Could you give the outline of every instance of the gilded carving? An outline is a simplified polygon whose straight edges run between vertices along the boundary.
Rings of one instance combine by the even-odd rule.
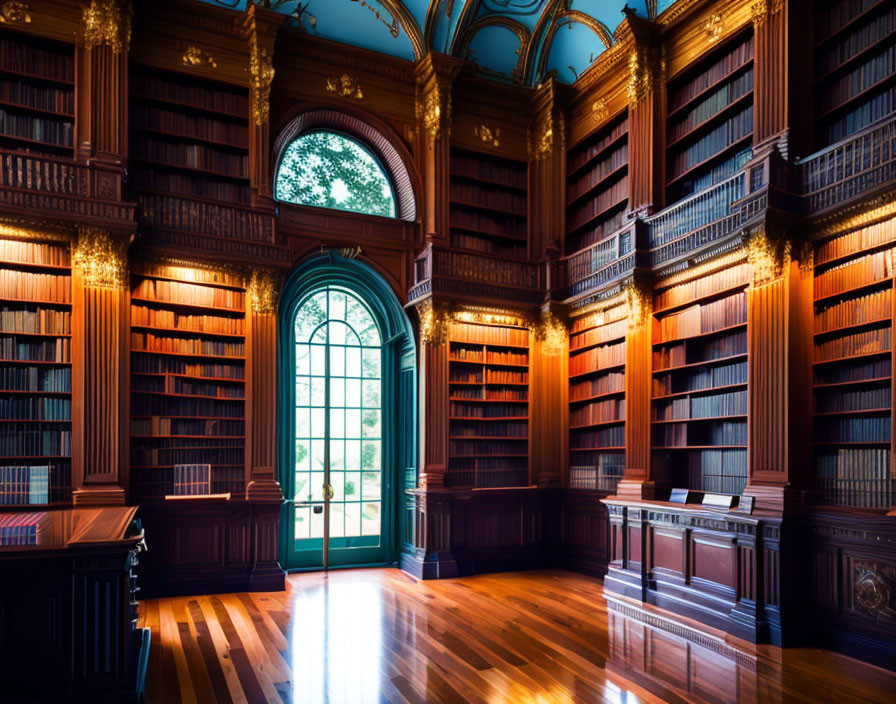
[[[530,146],[530,156],[539,161],[549,157],[556,150],[565,151],[565,122],[563,116],[559,115],[554,119],[549,111],[542,116],[537,125]]]
[[[252,110],[254,120],[257,126],[262,126],[268,123],[270,115],[270,91],[275,72],[271,53],[267,48],[260,46],[257,36],[250,37],[250,74],[252,78],[253,98]]]
[[[81,226],[72,245],[72,266],[81,269],[83,283],[87,286],[102,288],[112,288],[119,289],[124,287],[127,279],[126,239],[99,228]]]
[[[418,313],[420,317],[420,333],[421,343],[427,345],[441,345],[447,341],[451,317],[450,312],[443,306],[434,306],[430,299],[418,305]]]
[[[31,23],[30,7],[24,2],[17,0],[9,0],[0,5],[0,23],[15,23],[20,22]]]
[[[647,282],[642,279],[633,279],[624,288],[628,313],[628,324],[630,330],[635,330],[643,326],[647,321],[651,312],[651,292]]]
[[[446,94],[443,99],[441,88],[436,83],[430,90],[426,92],[421,103],[417,107],[418,117],[422,119],[424,130],[428,136],[431,143],[443,136],[450,137],[451,99],[450,93]]]
[[[539,318],[533,327],[534,336],[541,344],[541,354],[548,356],[558,356],[564,351],[567,338],[567,328],[563,321],[551,310],[542,310]]]
[[[751,18],[756,30],[763,26],[768,17],[776,14],[782,10],[784,5],[784,0],[755,0],[750,7]]]
[[[713,13],[706,21],[704,24],[704,29],[711,43],[718,41],[722,35],[723,27],[722,16],[718,13]]]
[[[596,123],[602,122],[608,115],[608,111],[606,98],[600,98],[592,103],[592,120]]]
[[[131,3],[127,0],[91,0],[90,4],[83,9],[84,35],[84,46],[89,49],[104,45],[109,46],[116,55],[127,49],[131,38],[133,9]]]
[[[496,128],[492,129],[484,124],[481,124],[474,127],[473,130],[474,135],[480,139],[484,143],[495,148],[499,146],[500,129]]]
[[[252,272],[247,289],[253,312],[257,314],[267,315],[276,314],[278,298],[278,277],[272,269],[256,268]]]
[[[753,230],[746,242],[747,247],[748,261],[752,269],[752,286],[759,286],[781,277],[785,267],[791,261],[791,250],[790,243],[783,238],[770,238],[766,229],[761,227]]]
[[[359,100],[363,99],[363,91],[361,86],[357,79],[344,72],[341,76],[336,76],[328,77],[326,81],[326,91],[341,97],[354,98]]]
[[[216,69],[217,65],[212,55],[200,47],[193,45],[189,45],[184,52],[182,59],[183,65],[193,67],[208,66]]]
[[[641,46],[633,50],[629,55],[628,67],[629,73],[627,87],[629,102],[631,106],[635,106],[652,94],[655,73],[653,63],[647,47]]]

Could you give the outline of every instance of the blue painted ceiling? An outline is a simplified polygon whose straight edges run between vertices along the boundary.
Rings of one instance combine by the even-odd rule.
[[[287,14],[294,26],[309,34],[373,50],[413,61],[432,50],[473,60],[482,74],[504,81],[533,86],[551,75],[563,83],[573,83],[613,41],[613,32],[623,19],[624,0],[201,0],[220,7],[241,10],[250,2]],[[628,5],[638,16],[654,19],[676,0],[628,0]]]

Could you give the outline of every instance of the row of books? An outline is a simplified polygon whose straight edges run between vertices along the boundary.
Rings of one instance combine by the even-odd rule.
[[[527,234],[526,222],[520,219],[503,217],[459,209],[456,205],[452,205],[450,215],[450,227],[460,229],[477,231],[479,233],[508,238],[525,239]]]
[[[665,308],[700,299],[731,288],[749,283],[751,274],[750,265],[744,262],[696,279],[672,286],[656,294],[654,301],[655,309],[660,310]]]
[[[451,420],[449,430],[449,437],[484,438],[500,437],[523,439],[528,438],[528,424],[523,422],[482,423],[475,421],[465,421]]]
[[[245,398],[244,385],[227,383],[221,384],[198,382],[188,378],[172,376],[157,377],[143,376],[136,376],[131,379],[131,390],[135,392],[162,393],[181,395],[208,396],[237,401]]]
[[[464,440],[449,440],[449,454],[456,457],[469,456],[487,456],[492,455],[515,456],[523,456],[527,454],[526,446],[518,441],[475,440],[468,439]]]
[[[502,370],[486,369],[486,383],[493,384],[523,384],[528,383],[528,372],[517,372]]]
[[[734,495],[740,495],[746,486],[746,477],[704,474],[701,480],[701,490],[710,493],[720,493]]]
[[[880,417],[876,416],[868,417],[821,417],[815,419],[815,434],[817,442],[890,442],[890,415]]]
[[[451,399],[460,400],[517,401],[527,401],[527,389],[522,389],[509,387],[501,388],[462,388],[458,387],[451,390]]]
[[[571,230],[581,227],[594,217],[608,209],[623,205],[627,200],[629,192],[629,178],[627,173],[604,189],[599,191],[594,197],[577,206],[571,208],[568,217],[567,228]]]
[[[245,462],[245,450],[243,446],[217,450],[197,449],[151,449],[131,450],[131,466],[136,467],[169,467],[179,463],[199,463],[210,462],[217,465],[237,465]]]
[[[575,171],[628,132],[628,116],[627,111],[623,116],[606,127],[602,128],[595,136],[581,145],[570,150],[567,162],[568,171]]]
[[[653,396],[663,396],[681,393],[707,391],[715,388],[747,383],[747,361],[730,364],[708,367],[697,367],[677,375],[661,375],[653,378]]]
[[[675,141],[726,108],[729,104],[738,100],[753,90],[754,77],[752,67],[746,71],[725,83],[701,100],[681,119],[676,121],[669,127],[668,134],[669,143]]]
[[[206,495],[211,492],[211,464],[175,464],[173,468],[173,482],[172,495],[183,496]]]
[[[246,125],[204,116],[199,116],[178,111],[151,106],[135,104],[130,111],[131,123],[133,127],[163,131],[190,139],[204,140],[224,143],[239,148],[248,149],[248,129]]]
[[[857,254],[872,247],[891,242],[896,242],[896,218],[890,218],[836,237],[818,245],[815,250],[815,265],[817,266],[833,259],[853,254]]]
[[[688,146],[672,150],[669,161],[670,173],[670,178],[677,178],[692,168],[705,161],[752,133],[753,127],[753,108],[752,104],[729,118]]]
[[[747,340],[746,331],[735,331],[737,332],[708,339],[698,339],[673,345],[659,347],[653,350],[653,367],[655,371],[659,371],[691,364],[713,361],[747,353]]]
[[[613,398],[586,404],[570,410],[569,420],[570,426],[581,426],[610,421],[624,421],[626,416],[625,398]]]
[[[823,332],[879,320],[892,320],[892,289],[888,288],[865,295],[836,302],[826,306],[819,306],[815,313],[815,332]]]
[[[174,476],[171,468],[150,468],[141,469],[133,473],[131,477],[131,484],[132,494],[142,500],[148,498],[161,499],[174,494]],[[245,480],[244,469],[240,467],[224,467],[212,465],[211,471],[210,494],[222,494],[229,493],[233,495],[243,494]]]
[[[484,361],[484,347],[466,347],[452,344],[451,351],[451,361],[465,361],[483,363]]]
[[[592,430],[576,430],[571,433],[570,440],[570,447],[573,449],[586,449],[608,447],[622,447],[625,443],[625,429],[624,425],[620,425]]]
[[[135,286],[132,292],[134,298],[153,301],[231,309],[235,312],[243,312],[245,308],[245,293],[241,291],[182,282],[148,279],[143,279]]]
[[[58,420],[67,421],[71,419],[71,400],[67,398],[53,397],[0,397],[0,419]]]
[[[821,342],[815,344],[815,361],[824,361],[891,350],[891,329],[887,327],[852,334]]]
[[[869,360],[861,361],[847,365],[833,365],[819,366],[814,369],[814,383],[819,385],[866,381],[872,379],[889,378],[891,373],[891,363],[889,357],[873,361]]]
[[[520,193],[483,188],[477,185],[455,181],[450,184],[450,200],[458,201],[506,211],[522,216],[526,216],[526,196]]]
[[[863,22],[834,42],[825,46],[821,51],[816,52],[814,63],[814,67],[818,75],[823,75],[832,71],[853,57],[880,41],[889,37],[896,32],[896,7],[889,7],[869,21]],[[816,13],[825,17],[825,12],[821,10]]]
[[[715,394],[689,396],[654,402],[654,420],[680,420],[721,417],[747,414],[748,401],[747,390]]]
[[[474,418],[481,418],[485,419],[494,418],[505,418],[512,417],[527,418],[527,412],[526,406],[522,404],[466,404],[453,401],[449,403],[449,415],[453,417]]]
[[[623,142],[620,146],[610,152],[581,175],[570,181],[568,185],[568,199],[574,199],[602,181],[610,174],[628,164],[629,158],[628,142]]]
[[[526,189],[528,172],[526,163],[514,163],[503,160],[498,160],[489,155],[479,155],[472,153],[453,150],[451,155],[450,168],[451,175],[474,179],[482,179],[500,184],[504,184],[508,187],[518,189]]]
[[[628,331],[629,323],[628,319],[624,319],[596,327],[590,330],[583,331],[579,333],[570,335],[569,345],[571,352],[586,347],[598,344],[605,343],[625,337]]]
[[[731,213],[731,202],[743,196],[745,191],[743,178],[736,179],[722,187],[701,195],[699,203],[695,202],[693,207],[681,208],[672,216],[661,216],[650,221],[649,244],[651,248],[660,247],[727,216]]]
[[[243,420],[214,420],[184,419],[157,416],[150,418],[132,419],[131,435],[150,435],[157,436],[161,435],[186,436],[226,437],[243,436],[245,432],[245,425]]]
[[[206,418],[242,418],[244,414],[244,407],[240,404],[235,404],[226,400],[174,398],[158,395],[133,395],[131,406],[133,416],[160,416]]]
[[[529,345],[528,331],[524,329],[501,326],[495,326],[472,323],[452,323],[450,335],[452,341],[459,342],[497,346],[510,346],[525,347]]]
[[[526,250],[525,244],[514,244],[494,240],[486,235],[481,236],[456,231],[451,233],[450,238],[452,248],[469,250],[482,253],[514,258],[525,258]]]
[[[820,3],[814,9],[814,30],[816,43],[822,42],[847,24],[857,16],[876,5],[884,5],[883,0],[839,0],[838,2]]]
[[[62,363],[69,363],[71,359],[71,338],[58,338],[41,341],[25,341],[12,337],[0,337],[0,360],[44,361]]]
[[[524,486],[528,485],[528,469],[501,468],[492,470],[478,469],[472,471],[450,470],[445,478],[446,486],[451,487],[463,487],[490,488]]]
[[[657,476],[669,476],[674,482],[685,481],[688,487],[697,490],[701,488],[703,475],[716,476],[741,477],[746,481],[747,471],[747,450],[736,448],[716,448],[714,449],[692,449],[688,451],[663,452],[657,450],[652,457],[652,465]]]
[[[746,421],[716,421],[698,425],[690,425],[686,423],[680,423],[656,425],[652,428],[652,440],[654,448],[676,448],[696,446],[700,447],[715,446],[721,447],[738,446],[746,446],[748,438]]]
[[[590,329],[619,322],[627,319],[628,315],[628,306],[622,303],[607,309],[599,310],[574,318],[570,322],[569,329],[570,335],[575,335],[589,331]]]
[[[453,456],[449,458],[449,471],[456,470],[500,470],[527,471],[528,465],[528,459],[515,457],[459,457]]]
[[[0,133],[7,136],[19,138],[65,147],[73,147],[73,130],[74,126],[72,121],[61,121],[57,119],[37,117],[31,114],[23,114],[15,110],[0,108]]]
[[[0,332],[13,333],[71,334],[71,311],[65,310],[28,306],[20,308],[4,305],[0,310]]]
[[[892,249],[868,254],[858,259],[847,261],[815,275],[814,280],[814,293],[816,298],[834,295],[854,288],[893,277],[893,264]]]
[[[612,237],[594,243],[590,250],[572,258],[567,264],[567,278],[573,282],[582,282],[589,276],[611,263],[619,261],[620,255],[631,250],[623,244],[626,238],[630,236],[630,231],[626,233],[620,233],[618,237]]]
[[[32,466],[25,466],[0,466],[0,505],[21,504],[47,504],[50,500],[50,465]]]
[[[245,346],[243,342],[228,342],[217,340],[165,337],[149,333],[131,332],[131,349],[136,352],[164,352],[180,354],[243,357],[245,353]]]
[[[74,91],[70,88],[56,88],[33,85],[23,81],[16,81],[0,80],[0,102],[11,103],[15,106],[25,106],[45,111],[63,113],[67,115],[72,115],[74,111]]]
[[[195,450],[211,453],[219,451],[243,450],[245,446],[244,438],[223,438],[219,437],[199,438],[154,437],[146,438],[132,438],[130,445],[132,451],[146,451],[164,453],[178,453]],[[154,463],[158,464],[190,463],[194,460],[173,460],[171,455],[166,454],[158,456],[166,460]],[[217,461],[211,464],[219,464]],[[220,464],[228,464],[221,461]]]
[[[58,51],[53,51],[38,47],[26,42],[5,37],[0,39],[0,63],[6,70],[33,75],[66,82],[74,82],[74,59],[70,49]]]
[[[885,387],[877,388],[868,388],[862,387],[845,391],[815,392],[815,410],[820,413],[847,412],[875,409],[885,409],[888,414],[891,406],[891,391],[888,379]]]
[[[621,461],[607,462],[600,467],[579,465],[570,467],[569,474],[569,488],[578,489],[615,492],[625,470],[624,455],[614,454],[601,454],[600,458],[621,458]]]
[[[195,144],[173,143],[146,135],[142,135],[132,140],[132,154],[133,158],[158,162],[174,166],[212,171],[229,177],[243,179],[248,178],[248,155],[229,152],[207,146]]]
[[[69,247],[54,244],[23,240],[24,241],[0,239],[0,261],[37,264],[48,266],[69,266],[70,262]]]
[[[199,198],[207,198],[234,204],[248,203],[250,196],[250,189],[248,185],[219,180],[205,174],[195,175],[166,172],[135,164],[129,174],[129,185],[136,190],[146,189]]]
[[[815,461],[815,470],[820,497],[824,503],[870,508],[888,508],[896,504],[896,485],[891,474],[889,449],[872,449],[845,448],[832,452],[824,451],[817,455]]]
[[[67,393],[71,391],[71,368],[49,368],[33,366],[17,366],[0,366],[0,387],[6,391],[63,392]]]
[[[231,364],[221,363],[213,364],[203,363],[199,364],[186,362],[186,360],[156,355],[144,355],[134,351],[131,362],[131,369],[132,373],[179,375],[208,378],[235,380],[245,380],[245,368],[240,364]]]
[[[679,181],[670,188],[668,201],[670,204],[711,187],[731,177],[743,168],[752,158],[752,146],[746,146],[735,154],[720,161],[716,160],[711,161],[709,167],[704,167],[691,173],[685,178]],[[730,207],[725,206],[724,213],[710,211],[705,208],[705,198],[703,207],[699,209],[696,218],[705,225],[730,212]],[[728,205],[739,196],[733,189],[728,191],[723,190],[717,193]],[[677,253],[681,253],[686,242],[681,242],[673,249]],[[736,180],[738,187],[742,192],[742,180]]]
[[[816,108],[818,112],[826,112],[846,102],[872,86],[896,73],[896,45],[890,45],[854,69],[832,80],[826,84],[823,90],[816,92]]]
[[[591,246],[609,237],[623,227],[627,221],[625,210],[618,210],[614,209],[605,216],[598,219],[594,225],[585,230],[568,236],[568,242],[567,253],[572,253]],[[571,273],[575,279],[582,278],[573,271]],[[585,274],[595,270],[592,266]]]
[[[0,430],[0,456],[13,457],[64,456],[71,456],[71,430],[58,429],[44,430],[12,428],[8,425]]]
[[[683,82],[671,86],[669,92],[669,112],[679,109],[714,84],[724,79],[730,74],[753,59],[753,35],[750,34],[702,70],[698,67],[697,72],[690,78]]]
[[[489,350],[486,356],[486,364],[505,365],[528,365],[528,354],[524,352],[521,353],[508,351],[504,352],[497,352]]]
[[[46,516],[46,512],[29,512],[27,513],[14,513],[0,514],[0,546],[7,547],[37,545],[41,523]]]
[[[231,335],[245,335],[245,322],[243,318],[237,317],[206,315],[185,315],[171,310],[150,308],[133,304],[131,308],[131,325],[165,328],[181,330],[185,332],[208,333]]]
[[[625,391],[625,371],[613,371],[583,381],[570,384],[569,395],[570,402],[580,401],[594,396]]]
[[[450,371],[449,376],[449,382],[458,383],[473,383],[482,384],[484,379],[482,370],[472,370],[464,368],[455,368]]]
[[[748,322],[747,320],[746,292],[742,292],[707,303],[695,305],[678,312],[665,315],[658,320],[659,325],[654,328],[655,342],[665,342],[677,339],[701,335]]]
[[[594,347],[570,356],[569,361],[569,376],[596,372],[603,368],[626,364],[626,343],[623,341],[618,343]]]
[[[820,131],[820,144],[825,145],[834,143],[896,112],[896,86],[892,86],[880,92],[875,92],[866,99],[856,103],[854,107],[837,119],[826,122]]]
[[[896,481],[883,478],[871,479],[827,479],[823,478],[817,480],[817,492],[822,503],[844,506],[867,508],[890,508],[896,505]]]
[[[0,269],[0,298],[34,301],[69,303],[71,299],[71,277],[66,275],[26,272],[9,269]]]
[[[227,113],[237,116],[245,116],[247,122],[249,116],[248,91],[227,87],[207,81],[200,83],[189,81],[179,82],[173,77],[169,79],[154,75],[155,69],[132,71],[130,78],[132,94],[178,103],[194,108]]]

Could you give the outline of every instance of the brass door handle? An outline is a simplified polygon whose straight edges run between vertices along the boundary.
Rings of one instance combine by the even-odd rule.
[[[334,491],[332,486],[329,482],[324,482],[323,487],[324,496],[328,500],[332,500],[334,495]]]

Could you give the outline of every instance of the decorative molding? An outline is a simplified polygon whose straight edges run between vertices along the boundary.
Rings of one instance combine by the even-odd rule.
[[[630,330],[635,330],[641,328],[648,321],[651,311],[652,292],[646,281],[642,278],[634,278],[626,284],[624,290],[628,313],[628,324]]]
[[[481,124],[473,127],[473,131],[474,135],[487,145],[498,148],[500,144],[499,140],[500,134],[500,128],[491,128],[485,124]]]
[[[891,580],[896,573],[896,566],[890,565],[869,560],[854,559],[852,563],[853,585],[853,605],[856,609],[877,620],[884,621],[896,621],[896,605],[893,600],[894,590]]]
[[[67,232],[49,229],[38,230],[13,224],[13,220],[4,218],[0,223],[0,238],[7,239],[34,241],[49,241],[65,243],[71,243],[72,237]]]
[[[127,246],[126,239],[100,228],[85,226],[79,226],[76,240],[72,242],[72,266],[81,269],[84,285],[93,287],[121,289],[125,287],[127,279]]]
[[[254,31],[249,38],[250,48],[250,55],[249,70],[252,81],[252,112],[256,126],[262,126],[268,124],[270,117],[270,98],[271,84],[275,74],[272,53],[267,47],[260,46],[258,34]]]
[[[564,351],[568,335],[567,326],[550,306],[541,310],[540,315],[532,328],[535,339],[541,342],[541,354],[551,357],[556,357]]]
[[[420,337],[422,345],[442,345],[447,341],[449,328],[451,321],[451,314],[446,306],[435,304],[432,299],[428,299],[417,306],[418,314],[420,318]]]
[[[360,100],[364,97],[362,88],[360,82],[355,78],[347,73],[344,73],[339,76],[332,76],[327,78],[326,83],[326,91],[334,94],[340,97],[353,98]]]
[[[27,23],[31,22],[30,8],[28,4],[19,0],[8,0],[0,6],[0,23],[16,23],[20,22]]]
[[[133,8],[129,0],[91,0],[90,4],[83,9],[83,40],[85,48],[91,49],[104,45],[109,46],[116,55],[128,50],[132,32],[132,24]]]
[[[708,37],[710,43],[714,43],[720,39],[724,28],[722,20],[722,16],[718,13],[713,13],[705,22],[703,27],[705,32]]]
[[[746,239],[748,261],[752,268],[752,286],[762,285],[781,277],[786,266],[791,261],[791,247],[790,242],[783,238],[770,238],[767,229],[761,226],[753,229]]]
[[[608,115],[609,111],[607,105],[607,101],[606,97],[602,97],[592,103],[591,110],[591,116],[594,123],[601,123]]]
[[[751,19],[754,25],[754,29],[758,29],[762,27],[768,18],[776,14],[782,10],[784,5],[784,0],[755,0],[750,6],[750,11]]]
[[[443,90],[438,83],[434,83],[430,90],[426,91],[422,101],[417,102],[417,117],[422,120],[424,130],[428,136],[431,145],[441,137],[450,138],[451,108],[451,99],[450,90]]]
[[[657,76],[662,77],[663,67],[661,60],[658,69],[654,50],[647,46],[641,45],[632,50],[629,55],[628,64],[628,73],[627,90],[630,107],[634,107],[652,94]]]
[[[182,56],[182,62],[184,66],[194,67],[207,66],[213,68],[217,68],[217,64],[211,54],[199,47],[194,45],[188,45]]]
[[[259,315],[272,315],[276,313],[279,295],[279,278],[274,270],[263,268],[254,268],[252,272],[247,289],[253,312]]]
[[[565,120],[562,114],[553,116],[553,110],[549,109],[543,112],[536,125],[530,144],[529,153],[530,157],[537,161],[545,160],[556,151],[565,152]]]

